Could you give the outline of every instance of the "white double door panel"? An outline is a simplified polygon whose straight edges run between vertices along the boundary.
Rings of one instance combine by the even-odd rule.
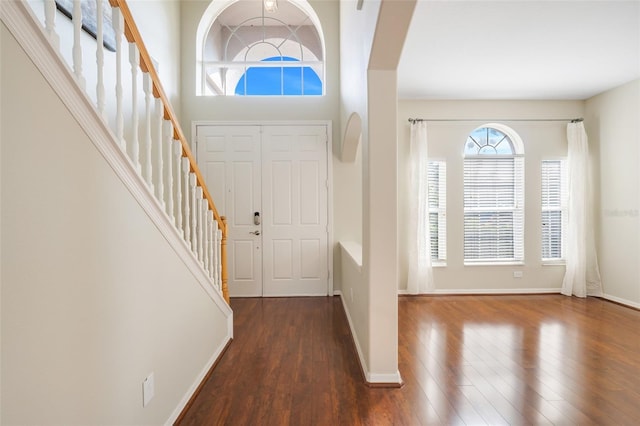
[[[328,240],[327,131],[326,126],[231,126],[207,125],[197,127],[198,161],[220,214],[227,216],[229,226],[228,245],[229,289],[231,297],[271,296],[328,295]],[[260,214],[261,225],[253,224],[256,211]]]
[[[263,226],[263,284],[265,296],[328,295],[328,255],[327,200],[328,196],[327,173],[327,126],[269,126],[263,128],[262,185],[264,221]]]
[[[227,242],[227,251],[229,291],[231,297],[262,296],[262,240],[260,234],[260,226],[254,225],[254,212],[261,212],[261,130],[259,126],[197,126],[197,147],[198,163],[220,215],[226,216],[228,229]]]

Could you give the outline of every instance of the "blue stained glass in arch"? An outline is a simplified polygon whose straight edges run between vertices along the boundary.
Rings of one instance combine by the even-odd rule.
[[[311,67],[285,67],[281,68],[275,67],[249,67],[237,83],[235,90],[235,95],[283,95],[287,96],[304,95],[322,95],[322,83],[316,72]],[[291,57],[281,57],[277,56],[264,59],[261,61],[299,61]]]

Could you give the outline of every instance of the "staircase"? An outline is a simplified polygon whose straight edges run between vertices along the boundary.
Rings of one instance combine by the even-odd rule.
[[[104,179],[118,179],[140,209],[134,213],[155,226],[151,231],[156,246],[165,242],[183,271],[176,275],[188,277],[200,288],[184,287],[195,306],[163,304],[170,290],[180,289],[180,281],[157,287],[163,302],[154,306],[153,281],[160,281],[167,261],[158,259],[158,268],[147,269],[155,249],[140,253],[138,277],[121,294],[111,288],[100,288],[98,283],[111,283],[105,276],[120,274],[126,259],[118,263],[101,251],[113,239],[99,231],[111,225],[94,223],[87,247],[101,253],[96,263],[96,280],[77,287],[60,285],[52,295],[22,294],[18,290],[39,281],[24,270],[48,265],[34,255],[32,264],[17,266],[12,251],[12,233],[4,231],[12,222],[13,198],[5,195],[14,168],[6,166],[6,157],[21,150],[13,145],[22,141],[2,141],[3,272],[2,281],[3,304],[21,306],[22,310],[3,310],[2,405],[0,423],[131,424],[173,423],[232,337],[232,312],[228,304],[226,260],[226,222],[218,213],[125,0],[69,0],[73,20],[69,23],[56,8],[56,0],[0,1],[1,21],[85,134],[112,175]],[[51,354],[22,347],[22,343],[60,334],[69,346]],[[124,237],[114,237],[119,255],[134,243],[144,248],[145,242],[135,240],[138,224],[132,216],[131,228],[122,223]],[[92,164],[91,151],[59,152],[66,148],[43,145],[38,152],[80,159],[80,163]],[[113,199],[122,200],[124,196],[99,189],[81,196],[91,200],[86,205],[99,205]],[[87,10],[96,12],[95,42],[89,44],[82,26],[82,14]],[[71,301],[69,297],[55,298],[65,292],[96,288],[103,298],[93,296]],[[45,306],[41,313],[51,309],[51,319],[37,319],[31,328],[14,325],[39,316],[30,312],[31,306]],[[155,372],[155,398],[138,398],[150,372]],[[86,326],[94,332],[82,328],[82,318],[58,320],[58,314],[68,308],[67,313],[87,311]],[[36,128],[46,122],[37,117],[40,105],[33,107]],[[189,338],[212,340],[191,348]],[[150,304],[138,303],[124,296],[130,292]],[[95,216],[107,220],[124,215],[101,213]],[[92,170],[78,166],[86,174],[76,178],[85,182]],[[39,373],[34,363],[47,364],[47,373]],[[34,247],[43,246],[37,239],[45,239],[41,231],[34,239]],[[219,322],[200,327],[202,317]],[[103,25],[105,16],[111,15],[113,28]],[[51,206],[51,211],[63,211],[74,206]],[[84,346],[95,340],[97,354]],[[174,341],[162,342],[163,329]],[[72,333],[76,320],[84,332]],[[78,277],[91,265],[79,265]],[[92,258],[78,248],[78,257]],[[89,397],[83,409],[73,408]],[[175,304],[184,302],[181,296],[175,297]],[[180,362],[194,365],[175,367]],[[82,7],[90,1],[95,7]],[[108,52],[105,44],[116,51]]]

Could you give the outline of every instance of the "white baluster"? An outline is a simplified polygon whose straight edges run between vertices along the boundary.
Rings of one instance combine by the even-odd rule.
[[[221,249],[222,237],[222,230],[218,229],[216,233],[217,238],[216,247],[218,248],[217,253],[217,257],[216,261],[218,274],[217,278],[218,288],[221,295],[222,293],[222,259],[221,255],[222,251]]]
[[[174,173],[173,168],[173,156],[172,152],[173,148],[173,127],[170,120],[163,120],[163,141],[165,157],[164,177],[165,181],[165,193],[164,198],[166,211],[171,221],[175,223],[173,199],[173,177]]]
[[[175,168],[174,166],[175,173],[173,179],[175,183],[175,193],[176,197],[174,205],[175,218],[175,222],[176,226],[179,230],[183,230],[182,217],[182,208],[183,200],[181,180],[181,169],[182,147],[181,142],[177,140],[173,142],[173,152],[175,163]]]
[[[196,192],[196,210],[197,216],[196,220],[197,226],[197,256],[200,261],[204,266],[204,246],[203,241],[206,235],[204,231],[202,210],[203,208],[203,191],[201,187],[197,185]]]
[[[145,107],[144,148],[144,158],[142,159],[144,166],[142,169],[144,178],[152,193],[154,190],[154,186],[152,180],[152,163],[151,159],[152,155],[152,141],[151,126],[152,114],[151,110],[152,94],[152,83],[150,73],[146,72],[143,72],[143,89],[145,96]]]
[[[78,83],[84,90],[86,87],[86,83],[83,76],[82,61],[81,33],[82,31],[82,21],[81,0],[73,0],[73,10],[72,14],[73,18],[74,39],[73,50],[73,67],[75,76]]]
[[[210,238],[210,231],[209,233],[210,226],[208,212],[207,200],[205,199],[203,200],[202,209],[203,231],[203,259],[202,257],[204,268],[208,275],[210,271],[209,266]]]
[[[208,237],[209,245],[207,254],[209,275],[213,282],[214,279],[214,265],[213,258],[215,251],[215,242],[213,238],[215,223],[212,210],[207,210],[208,233]]]
[[[121,149],[126,150],[126,144],[124,140],[124,125],[123,102],[122,71],[122,57],[123,53],[122,40],[124,33],[124,20],[120,8],[112,8],[112,21],[115,34],[116,50],[116,85],[115,89],[116,95],[116,137]]]
[[[129,150],[129,155],[134,166],[139,174],[141,171],[141,167],[139,157],[140,148],[139,147],[138,133],[139,129],[138,106],[138,83],[139,55],[138,49],[135,43],[129,43],[129,59],[131,67],[132,81],[132,130],[131,139],[128,144]]]
[[[218,222],[214,219],[213,219],[212,228],[211,233],[212,231],[212,239],[213,249],[211,254],[212,260],[211,258],[212,266],[212,278],[216,286],[219,287],[218,282],[218,278],[219,274],[217,262],[217,255],[220,250],[220,243],[217,238],[218,234]],[[211,216],[213,217],[213,212]]]
[[[60,43],[59,36],[56,31],[55,27],[56,9],[56,5],[55,0],[45,0],[45,25],[46,31],[49,37],[50,41],[57,51],[59,51]]]
[[[197,245],[198,241],[197,230],[197,219],[196,196],[196,178],[195,173],[190,173],[189,177],[190,189],[190,197],[189,201],[191,212],[190,220],[191,226],[191,247],[193,252],[197,255]]]
[[[190,205],[189,178],[190,166],[189,159],[185,157],[182,158],[183,185],[183,189],[182,193],[184,210],[183,220],[184,234],[184,239],[190,247],[191,236],[190,223]]]
[[[104,72],[104,57],[103,14],[103,0],[96,0],[96,39],[97,47],[96,51],[97,71],[97,83],[96,87],[97,105],[98,111],[102,117],[106,119],[105,106]]]
[[[163,147],[164,146],[163,139],[163,135],[164,107],[161,98],[155,98],[156,125],[157,141],[155,144],[156,150],[156,158],[154,171],[156,192],[156,196],[163,208],[165,207],[164,186],[164,177],[163,172],[164,168]]]

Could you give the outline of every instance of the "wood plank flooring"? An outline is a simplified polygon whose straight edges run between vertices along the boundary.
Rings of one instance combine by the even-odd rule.
[[[399,389],[369,388],[363,383],[340,298],[233,299],[235,338],[190,408],[181,419],[181,425],[510,425],[640,425],[640,312],[599,299],[579,299],[556,295],[522,296],[459,296],[403,297],[399,299],[399,366],[405,385]]]

